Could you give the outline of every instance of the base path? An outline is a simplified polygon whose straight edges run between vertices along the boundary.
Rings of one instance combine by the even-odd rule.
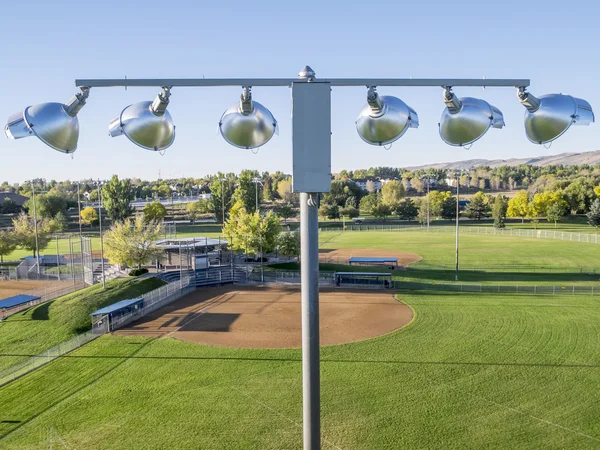
[[[119,335],[138,335],[158,337],[173,337],[181,340],[210,345],[246,348],[301,348],[301,297],[299,288],[265,287],[247,287],[239,288],[228,286],[199,289],[168,306],[153,313],[115,333]],[[320,291],[320,317],[321,345],[334,345],[363,340],[391,332],[407,324],[412,318],[412,310],[406,305],[396,300],[390,291],[352,290],[330,289]]]
[[[411,264],[422,260],[422,256],[415,253],[381,249],[367,248],[341,248],[337,249],[319,249],[319,258],[320,262],[328,263],[347,264],[351,257],[390,257],[398,259],[398,266],[402,267],[406,267]]]

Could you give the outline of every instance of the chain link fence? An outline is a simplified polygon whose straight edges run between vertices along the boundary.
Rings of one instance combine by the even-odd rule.
[[[600,234],[579,233],[554,230],[519,229],[513,228],[499,228],[483,226],[478,227],[468,226],[459,226],[459,233],[464,234],[491,235],[508,236],[531,238],[548,239],[595,244],[600,244]],[[394,231],[401,232],[405,231],[414,232],[455,232],[455,227],[449,226],[430,226],[429,229],[425,226],[386,224],[378,224],[374,225],[350,225],[335,227],[325,227],[318,230],[322,232],[364,231]]]
[[[564,295],[585,295],[589,296],[600,295],[600,286],[555,286],[533,285],[493,285],[471,284],[445,284],[431,283],[409,282],[396,282],[396,288],[403,290],[436,291],[473,292],[520,294]]]

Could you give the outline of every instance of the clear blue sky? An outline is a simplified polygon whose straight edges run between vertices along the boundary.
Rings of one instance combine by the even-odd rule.
[[[0,118],[4,118],[28,105],[49,101],[66,101],[75,91],[75,78],[160,77],[294,77],[305,63],[311,65],[319,77],[409,77],[530,78],[534,95],[563,91],[586,99],[600,109],[598,3],[588,0],[575,2],[529,1],[354,1],[254,2],[230,1],[118,1],[88,2],[32,0],[3,8],[0,29],[2,54]],[[169,108],[177,126],[177,139],[164,156],[137,148],[125,138],[108,138],[107,125],[128,104],[154,98],[158,89],[131,88],[92,89],[90,99],[79,115],[81,131],[78,149],[73,158],[50,149],[33,137],[16,141],[0,138],[0,181],[18,182],[35,177],[55,179],[120,176],[156,179],[160,169],[162,177],[199,176],[218,171],[239,171],[243,168],[291,172],[290,92],[288,88],[254,88],[254,99],[268,106],[280,123],[280,133],[257,154],[231,147],[216,132],[221,113],[239,98],[239,89],[174,88]],[[386,166],[404,166],[476,158],[508,158],[594,150],[599,149],[600,127],[575,127],[549,149],[531,144],[524,135],[523,122],[524,108],[518,103],[514,88],[454,89],[459,96],[480,96],[503,110],[507,127],[502,130],[492,130],[469,150],[447,146],[439,138],[437,126],[443,107],[440,88],[379,88],[380,93],[399,96],[419,113],[420,129],[412,129],[388,151],[364,144],[356,133],[354,121],[367,96],[365,88],[336,88],[333,93],[333,170]]]

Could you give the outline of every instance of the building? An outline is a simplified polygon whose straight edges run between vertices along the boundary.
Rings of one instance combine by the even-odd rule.
[[[29,198],[25,196],[18,194],[6,191],[7,192],[0,192],[0,205],[4,203],[8,199],[14,202],[17,206],[22,207],[24,204]]]

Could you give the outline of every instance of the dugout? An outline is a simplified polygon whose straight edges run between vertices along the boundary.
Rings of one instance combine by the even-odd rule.
[[[351,257],[349,260],[349,265],[364,265],[373,266],[382,265],[392,270],[396,269],[398,265],[398,258],[390,257]]]
[[[134,299],[129,299],[121,301],[100,309],[90,314],[92,321],[92,330],[104,326],[107,322],[108,331],[111,331],[113,321],[125,315],[129,315],[142,309],[144,304],[144,298],[136,298]]]
[[[36,305],[40,299],[40,296],[35,296],[23,294],[11,297],[0,300],[0,320],[4,319],[8,315],[7,310],[18,307],[21,307],[25,308]]]
[[[388,289],[394,288],[393,287],[392,273],[353,272],[335,272],[334,279],[336,286],[357,287],[368,287]]]

